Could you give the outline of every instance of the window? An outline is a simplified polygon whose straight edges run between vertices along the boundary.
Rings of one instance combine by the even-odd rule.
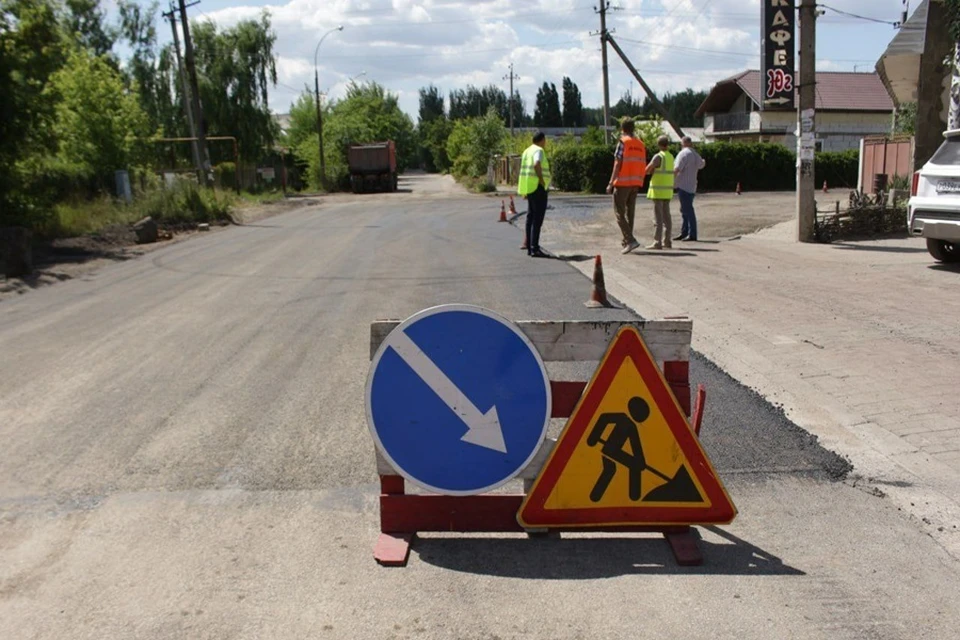
[[[932,157],[930,161],[935,164],[942,165],[955,165],[960,164],[960,137],[951,137],[946,139]]]
[[[815,152],[819,153],[823,151],[823,140],[819,140],[815,142]]]

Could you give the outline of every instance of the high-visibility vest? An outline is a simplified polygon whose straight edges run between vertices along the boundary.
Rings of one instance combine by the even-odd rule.
[[[654,171],[649,184],[647,194],[647,199],[658,200],[669,200],[673,198],[674,182],[674,156],[668,151],[661,151],[654,157],[660,157],[661,161],[660,166]]]
[[[534,156],[537,151],[542,151],[541,147],[534,144],[527,148],[522,155],[518,186],[518,191],[519,195],[524,196],[532,193],[536,191],[539,185],[539,179],[536,173]],[[541,170],[545,186],[545,188],[549,188],[551,180],[551,176],[549,164],[545,150],[541,158]]]
[[[614,182],[614,186],[621,187],[641,187],[644,181],[646,169],[646,151],[645,146],[641,140],[628,136],[624,136],[620,139],[623,146],[623,156],[619,173]]]

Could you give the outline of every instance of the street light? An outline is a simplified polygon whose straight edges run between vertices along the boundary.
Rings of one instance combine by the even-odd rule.
[[[358,75],[352,77],[349,79],[347,84],[351,84],[352,83],[358,78],[362,77],[366,75],[366,71],[361,71],[361,73],[357,74]]]
[[[315,73],[315,92],[317,115],[317,122],[319,145],[320,173],[320,178],[321,188],[326,189],[325,162],[323,144],[322,119],[322,111],[320,99],[317,58],[319,49],[326,37],[334,32],[343,30],[343,24],[329,31],[322,36],[315,49],[314,59]]]

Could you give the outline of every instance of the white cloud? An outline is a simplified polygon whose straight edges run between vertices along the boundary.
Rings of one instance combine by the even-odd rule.
[[[277,36],[279,86],[270,95],[271,109],[285,112],[303,85],[313,86],[313,54],[319,38],[342,23],[345,30],[329,35],[318,52],[321,90],[341,96],[348,79],[366,70],[365,80],[374,80],[399,94],[402,108],[415,117],[417,109],[417,89],[432,82],[447,92],[471,83],[507,85],[502,79],[511,60],[520,79],[515,85],[531,110],[537,89],[545,80],[559,85],[565,74],[580,86],[586,106],[602,103],[599,39],[589,34],[600,26],[590,0],[539,0],[519,3],[514,0],[292,0],[264,6],[234,6],[204,14],[225,27],[268,10]],[[608,27],[652,88],[659,92],[711,87],[717,80],[743,69],[760,67],[760,0],[618,0],[622,10],[609,12]],[[823,68],[853,69],[852,57],[875,59],[893,34],[892,29],[828,12],[818,23],[819,44],[829,62]],[[892,20],[899,19],[900,0],[833,0],[831,5],[848,12]],[[639,94],[637,84],[612,49],[609,53],[612,102],[631,86]],[[847,44],[844,40],[860,40],[858,45]]]

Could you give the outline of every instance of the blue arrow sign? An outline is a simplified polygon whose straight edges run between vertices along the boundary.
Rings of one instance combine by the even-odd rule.
[[[513,324],[489,310],[469,305],[444,305],[419,312],[396,327],[381,344],[371,364],[366,393],[368,426],[382,454],[401,475],[424,489],[451,495],[465,495],[486,492],[511,480],[530,462],[543,440],[549,421],[551,402],[549,381],[543,362],[528,338]]]

